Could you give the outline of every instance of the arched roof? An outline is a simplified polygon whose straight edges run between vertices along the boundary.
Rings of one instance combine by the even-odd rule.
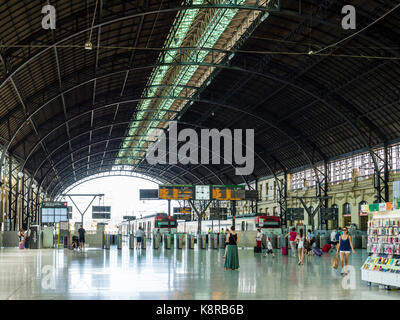
[[[43,1],[7,0],[0,5],[0,38],[2,45],[0,67],[0,142],[9,153],[23,159],[25,167],[53,197],[77,181],[91,175],[112,170],[115,165],[134,164],[135,171],[171,183],[241,183],[262,176],[308,165],[360,149],[367,150],[400,137],[399,89],[400,85],[400,56],[398,23],[400,16],[398,0],[352,1],[357,11],[357,30],[344,30],[340,25],[342,1],[301,1],[293,0],[281,1],[279,11],[271,10],[267,17],[256,10],[236,9],[234,18],[219,40],[227,42],[237,31],[234,27],[250,21],[247,32],[242,33],[231,49],[235,54],[217,51],[224,46],[217,41],[210,53],[223,56],[218,62],[207,60],[193,62],[205,73],[210,68],[208,78],[197,86],[193,79],[181,87],[191,94],[174,96],[185,108],[168,107],[164,110],[143,109],[144,100],[153,100],[149,83],[153,71],[162,65],[182,68],[181,61],[160,62],[160,49],[164,48],[182,9],[189,8],[187,1],[151,0],[125,1],[99,1],[92,34],[93,51],[82,48],[90,33],[95,1],[58,0],[55,4],[57,11],[57,26],[55,30],[41,29]],[[235,176],[233,166],[215,165],[151,165],[138,159],[148,147],[147,132],[143,125],[154,120],[142,120],[136,129],[132,124],[143,111],[154,117],[162,114],[164,119],[179,119],[181,128],[254,128],[256,137],[256,160],[254,173],[249,177]],[[125,153],[124,144],[133,131],[129,148],[136,145],[138,158]],[[173,82],[163,81],[163,87],[177,86]],[[213,12],[201,7],[199,15]],[[159,99],[172,100],[171,95]],[[157,85],[155,90],[164,90]]]

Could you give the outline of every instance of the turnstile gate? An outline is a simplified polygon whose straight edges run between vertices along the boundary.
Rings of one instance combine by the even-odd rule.
[[[163,237],[164,247],[166,249],[171,249],[171,235],[167,233],[165,233],[164,235],[163,233]]]
[[[217,234],[210,234],[208,235],[209,241],[209,248],[212,249],[218,249],[218,238]]]
[[[154,233],[153,236],[153,248],[155,249],[159,249],[160,239],[160,235],[156,233]]]
[[[135,247],[135,239],[134,235],[131,234],[129,237],[129,245],[130,249],[134,249]]]
[[[104,248],[106,249],[110,249],[111,241],[111,235],[105,234]]]
[[[122,235],[120,234],[118,234],[118,239],[117,237],[118,241],[118,249],[122,249]]]
[[[219,234],[219,248],[225,248],[226,235],[224,234]]]
[[[147,247],[147,240],[146,235],[143,235],[142,239],[141,248],[142,249],[146,249]]]
[[[183,247],[183,234],[179,233],[175,233],[174,236],[174,244],[175,248],[180,249],[184,248]]]
[[[206,249],[206,235],[204,234],[198,234],[197,236],[197,240],[198,248],[205,249]]]
[[[192,235],[187,235],[186,244],[187,249],[194,249],[194,247],[195,237]]]

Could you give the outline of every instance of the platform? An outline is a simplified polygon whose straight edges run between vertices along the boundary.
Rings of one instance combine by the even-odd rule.
[[[190,250],[164,249],[130,250],[126,247],[121,250],[114,247],[109,250],[89,249],[85,252],[77,252],[65,249],[20,250],[12,248],[0,248],[0,299],[180,299],[347,299],[400,299],[400,291],[387,291],[376,286],[368,287],[361,279],[359,269],[366,257],[366,250],[359,250],[357,255],[351,255],[350,264],[354,266],[356,271],[355,289],[343,289],[341,273],[332,269],[330,265],[333,254],[316,257],[307,257],[304,266],[297,265],[297,258],[277,254],[275,258],[256,255],[250,249],[239,250],[240,264],[240,271],[224,271],[223,267],[222,250]],[[52,270],[56,271],[52,279]]]

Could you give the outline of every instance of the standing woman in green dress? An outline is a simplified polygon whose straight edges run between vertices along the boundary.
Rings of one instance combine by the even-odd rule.
[[[229,269],[236,270],[234,269],[239,269],[239,264],[238,249],[237,245],[238,241],[238,236],[236,232],[235,233],[235,228],[236,227],[232,226],[231,231],[228,236],[227,241],[228,242],[225,263],[224,268],[225,266],[225,270]]]

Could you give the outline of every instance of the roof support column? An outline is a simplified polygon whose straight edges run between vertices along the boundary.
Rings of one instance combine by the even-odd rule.
[[[278,183],[278,186],[280,183],[280,187],[278,189],[279,193],[278,194],[278,201],[280,208],[280,213],[281,225],[287,227],[287,194],[288,178],[287,171],[284,171],[284,176],[282,180],[278,179],[276,179]]]
[[[389,202],[389,161],[390,157],[389,152],[391,153],[391,151],[388,147],[385,141],[383,150],[384,152],[383,156],[378,155],[377,151],[372,150],[372,155],[375,159],[377,166],[375,166],[374,175],[374,187],[376,190],[377,203],[385,202]]]

